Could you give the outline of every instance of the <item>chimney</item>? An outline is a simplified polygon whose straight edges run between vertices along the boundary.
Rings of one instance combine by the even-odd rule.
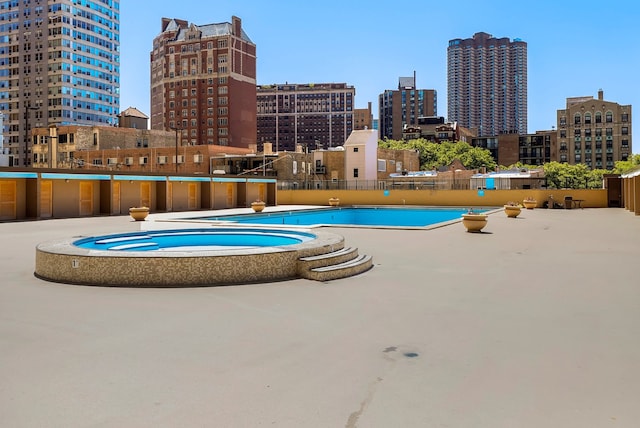
[[[272,143],[268,142],[264,142],[266,143],[263,143],[263,153],[266,154],[273,154],[273,147]]]
[[[598,91],[598,100],[602,101],[603,99],[603,91],[604,90],[600,89]]]
[[[232,34],[237,37],[242,37],[241,23],[241,19],[235,16],[232,16]]]

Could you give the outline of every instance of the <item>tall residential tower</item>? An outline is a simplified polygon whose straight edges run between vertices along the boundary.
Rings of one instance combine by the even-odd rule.
[[[242,29],[240,18],[234,16],[230,22],[201,25],[190,24],[183,20],[163,18],[161,24],[161,32],[153,41],[153,50],[151,54],[151,130],[175,130],[181,134],[181,143],[189,145],[210,144],[240,147],[248,147],[256,142],[256,46]]]
[[[5,145],[8,149],[10,166],[23,166],[31,164],[31,148],[30,129],[36,127],[45,127],[50,124],[65,125],[115,125],[119,107],[119,46],[119,14],[119,0],[59,0],[54,2],[42,0],[24,1],[0,1],[0,110],[5,116]]]
[[[519,39],[495,38],[489,34],[480,32],[468,39],[450,39],[447,51],[448,85],[448,120],[470,129],[475,129],[478,136],[494,136],[506,133],[527,134],[527,43]]]

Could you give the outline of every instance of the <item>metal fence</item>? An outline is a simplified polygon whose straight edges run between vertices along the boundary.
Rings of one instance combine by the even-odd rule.
[[[278,190],[398,190],[476,190],[485,188],[483,184],[468,180],[456,179],[439,178],[428,180],[411,180],[406,179],[396,180],[392,179],[376,180],[290,180],[278,181],[277,186]],[[543,189],[547,187],[546,179],[542,178],[525,178],[512,180],[506,184],[503,184],[501,188],[508,189]]]

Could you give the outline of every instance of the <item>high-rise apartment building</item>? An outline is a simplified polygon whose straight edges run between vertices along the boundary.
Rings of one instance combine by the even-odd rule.
[[[154,38],[151,56],[151,130],[175,130],[180,133],[182,145],[210,144],[240,147],[248,147],[256,142],[256,46],[242,29],[240,18],[234,16],[230,22],[201,25],[190,24],[183,20],[163,18],[161,24],[161,33]]]
[[[614,169],[615,161],[626,160],[632,155],[632,110],[632,105],[621,105],[615,102],[605,101],[603,91],[599,89],[597,100],[590,96],[567,98],[566,103],[566,108],[557,111],[558,152],[557,160],[571,164],[583,163],[593,169]]]
[[[418,117],[437,116],[437,92],[432,89],[416,89],[416,80],[415,73],[413,77],[399,77],[398,90],[385,90],[385,92],[379,95],[379,134],[382,139],[386,138],[400,141],[403,137],[403,130],[405,127],[418,125]]]
[[[448,110],[448,120],[457,123],[466,128],[475,129],[478,136],[494,136],[506,133],[527,134],[527,43],[519,39],[495,38],[489,34],[480,31],[471,38],[450,40],[447,50]]]
[[[59,0],[54,2],[42,0],[14,1],[0,1],[0,110],[5,116],[5,144],[8,148],[10,166],[23,166],[31,164],[31,128],[46,126],[53,123],[60,125],[115,125],[119,107],[119,60],[119,21],[120,9],[118,0]]]
[[[326,83],[292,84],[287,84],[263,85],[257,88],[257,124],[258,151],[266,143],[271,143],[275,151],[295,151],[297,145],[301,145],[306,149],[326,149],[343,145],[353,130],[355,88],[344,83]]]

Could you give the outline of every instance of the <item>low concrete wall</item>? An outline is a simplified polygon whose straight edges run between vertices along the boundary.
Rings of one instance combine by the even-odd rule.
[[[35,275],[39,278],[54,282],[84,285],[133,287],[182,287],[238,284],[277,281],[299,277],[298,266],[298,258],[333,252],[344,247],[344,238],[340,235],[322,231],[314,231],[315,239],[297,244],[279,247],[265,247],[241,249],[231,247],[222,250],[133,251],[117,251],[86,249],[72,245],[77,238],[71,238],[42,243],[36,247],[35,266]]]
[[[481,192],[477,190],[336,190],[278,190],[278,205],[328,205],[329,198],[334,197],[340,198],[340,205],[413,205],[436,206],[500,206],[509,201],[520,202],[527,197],[531,197],[537,200],[537,207],[541,207],[552,196],[557,203],[563,204],[565,197],[569,196],[576,200],[583,200],[582,204],[583,208],[607,208],[607,189],[582,190],[584,189],[559,189],[548,190],[532,189],[530,190],[485,190]]]

